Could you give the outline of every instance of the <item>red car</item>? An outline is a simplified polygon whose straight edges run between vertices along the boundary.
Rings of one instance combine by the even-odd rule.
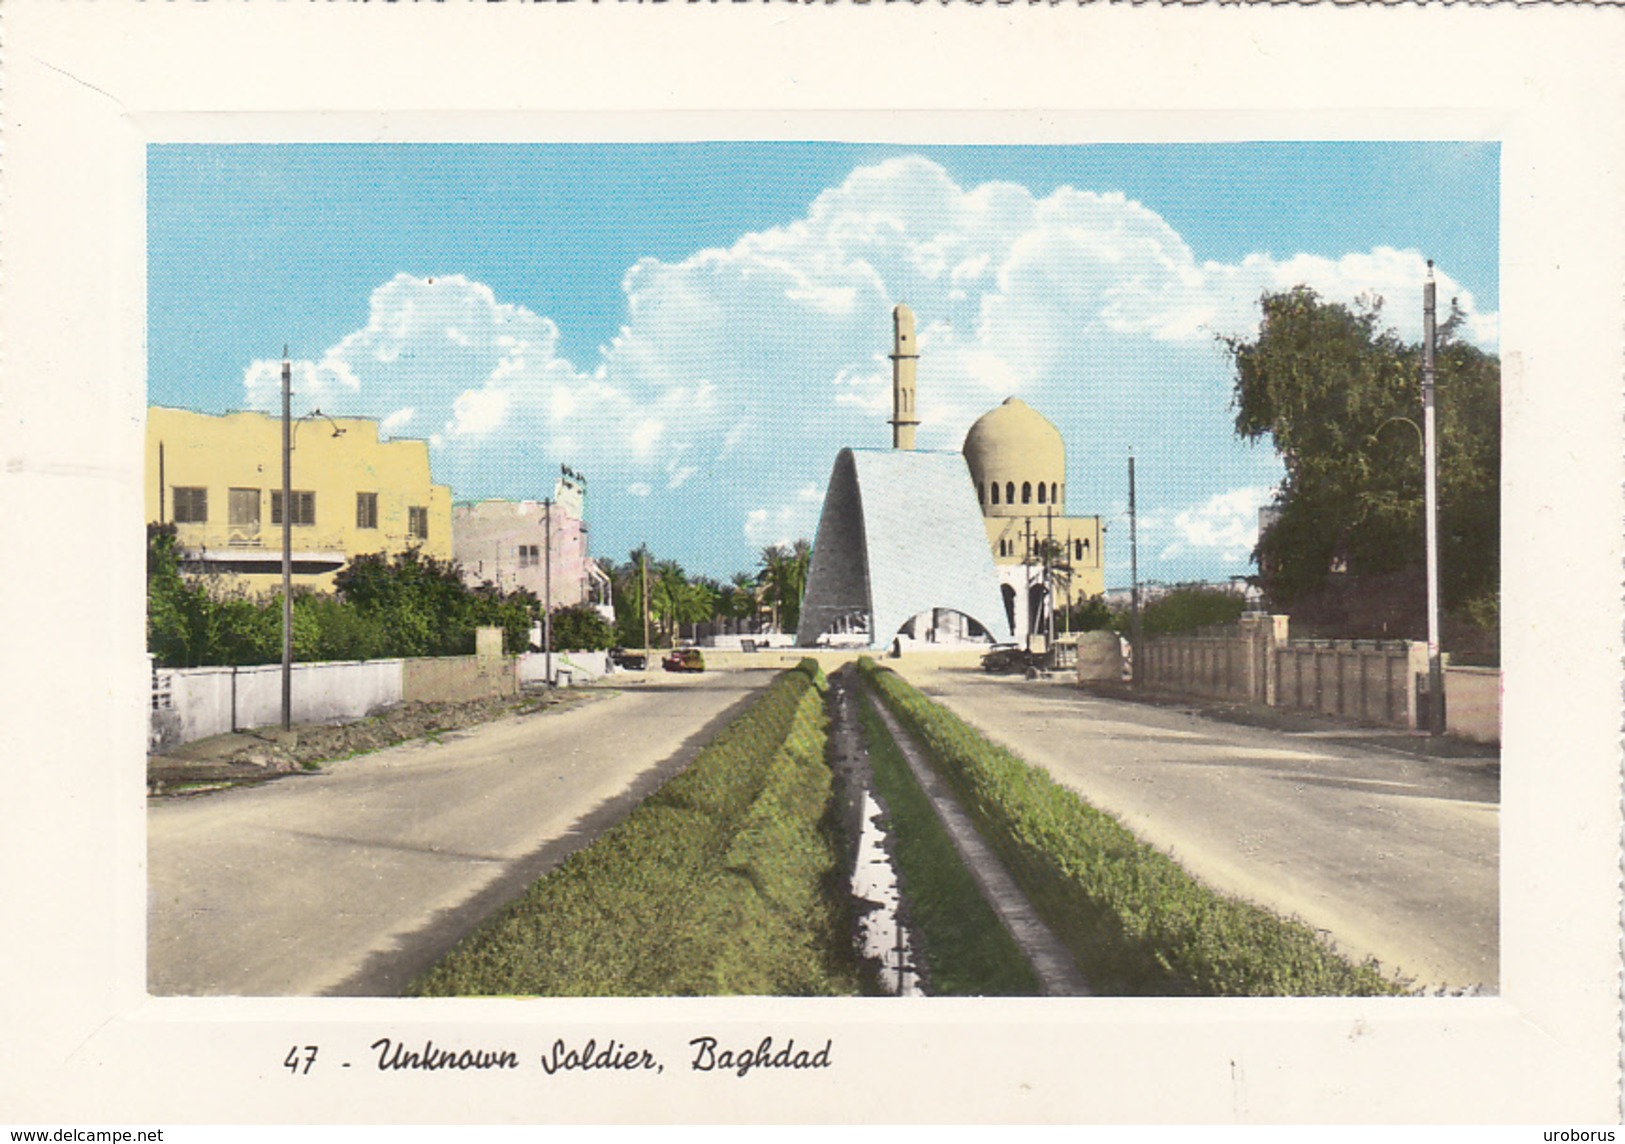
[[[664,670],[675,672],[703,672],[705,668],[703,655],[698,648],[681,648],[673,651],[662,660]]]

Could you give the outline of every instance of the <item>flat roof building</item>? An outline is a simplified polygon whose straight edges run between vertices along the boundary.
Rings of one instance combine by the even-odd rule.
[[[584,481],[569,472],[558,480],[551,501],[494,499],[453,505],[452,519],[453,551],[466,583],[475,588],[487,582],[504,591],[525,590],[557,609],[584,603],[609,604],[610,582],[589,555],[588,528],[584,520]]]
[[[279,418],[250,410],[217,415],[182,409],[150,406],[147,414],[145,504],[148,522],[174,523],[186,570],[242,577],[251,591],[277,587],[282,573],[282,426]],[[355,556],[372,553],[392,554],[412,549],[446,561],[452,557],[450,488],[432,482],[427,443],[420,440],[379,441],[376,420],[308,416],[293,424],[290,502],[294,582],[322,590],[331,588],[333,575]]]

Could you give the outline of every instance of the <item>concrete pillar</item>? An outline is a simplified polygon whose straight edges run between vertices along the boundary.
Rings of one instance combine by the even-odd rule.
[[[1405,704],[1407,729],[1416,729],[1427,725],[1427,712],[1418,708],[1417,679],[1419,675],[1426,676],[1429,670],[1428,644],[1421,641],[1408,641],[1406,659],[1406,691]]]
[[[476,656],[482,660],[497,659],[502,656],[503,648],[503,631],[501,627],[490,626],[476,628]]]

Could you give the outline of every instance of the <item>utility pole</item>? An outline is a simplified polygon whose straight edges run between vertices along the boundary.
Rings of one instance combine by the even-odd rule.
[[[551,554],[553,543],[553,534],[551,526],[551,510],[553,503],[552,499],[543,499],[545,543],[544,564],[544,665],[545,677],[549,686],[554,686],[555,682],[552,657],[551,594]]]
[[[1034,629],[1033,617],[1030,613],[1032,603],[1033,539],[1031,517],[1026,517],[1023,522],[1024,534],[1024,548],[1023,567],[1025,571],[1024,584],[1024,607],[1027,611],[1024,639],[1024,650],[1031,653],[1031,642]]]
[[[281,375],[282,417],[282,490],[281,494],[282,520],[282,663],[281,676],[281,727],[285,732],[291,729],[292,606],[291,593],[292,558],[291,553],[291,366],[285,344]]]
[[[1053,647],[1055,636],[1055,595],[1053,574],[1054,544],[1053,507],[1046,507],[1047,535],[1044,557],[1044,573],[1048,608],[1046,632],[1047,637],[1046,650]]]
[[[644,652],[647,660],[650,650],[649,611],[647,549],[646,544],[641,554],[641,566],[642,572],[641,591]]]
[[[1129,499],[1129,514],[1131,530],[1131,625],[1130,640],[1134,666],[1130,681],[1138,685],[1142,674],[1140,596],[1140,589],[1137,571],[1137,525],[1134,457],[1131,450],[1128,461]]]
[[[1432,259],[1427,262],[1428,271],[1423,293],[1424,327],[1422,381],[1425,488],[1426,547],[1428,615],[1429,700],[1428,725],[1431,735],[1443,735],[1445,718],[1439,614],[1439,571],[1437,525],[1437,455],[1435,413],[1435,394],[1436,290]]]

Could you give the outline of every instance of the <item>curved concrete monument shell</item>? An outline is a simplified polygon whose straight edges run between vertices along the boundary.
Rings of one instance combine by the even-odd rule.
[[[1010,630],[975,491],[965,460],[959,453],[845,448],[837,456],[826,493],[814,548],[797,636],[797,646],[813,646],[820,636],[844,619],[865,617],[872,647],[885,648],[909,618],[934,608],[950,609],[973,619],[996,638],[1008,640]]]

